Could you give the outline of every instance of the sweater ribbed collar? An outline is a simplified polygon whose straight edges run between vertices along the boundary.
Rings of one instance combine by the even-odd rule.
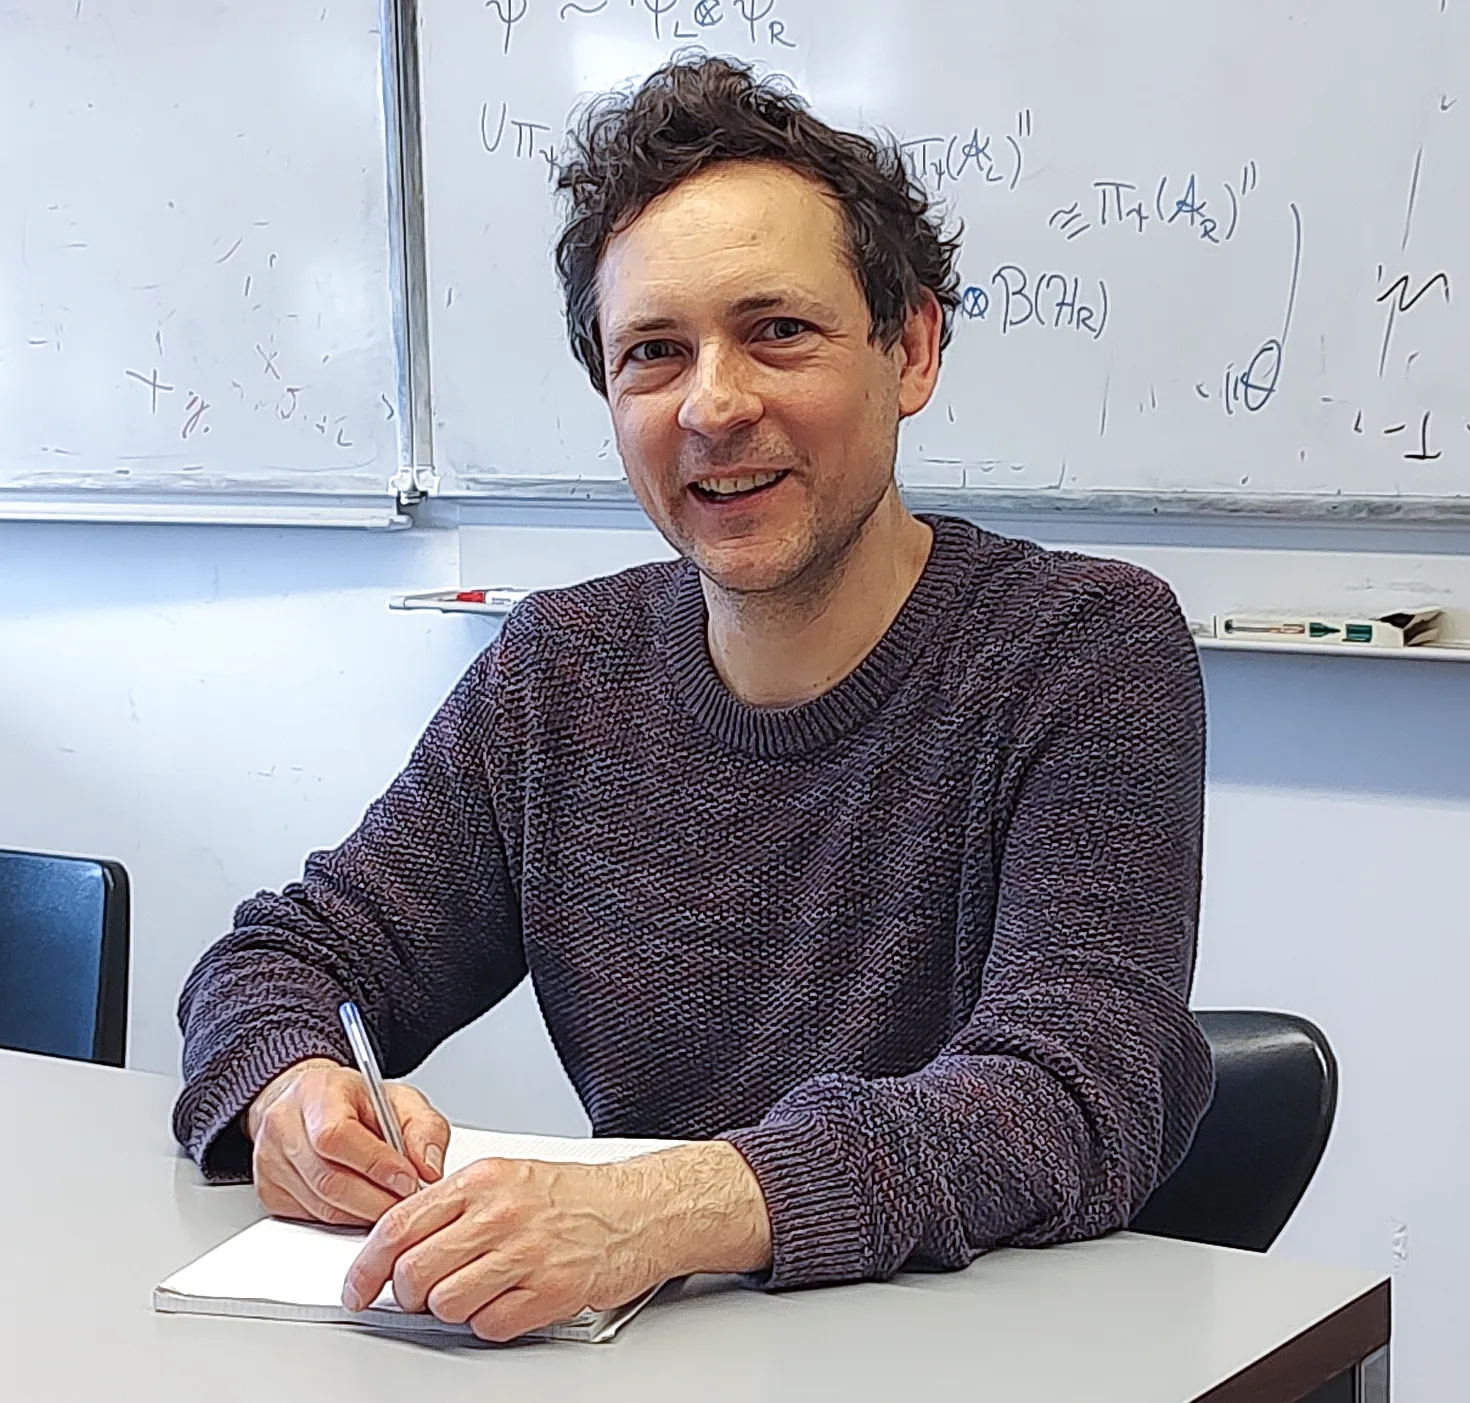
[[[875,715],[897,689],[915,660],[928,649],[941,627],[952,615],[951,606],[959,586],[973,569],[978,535],[976,528],[960,519],[920,514],[934,532],[929,558],[916,584],[885,634],[854,670],[831,689],[808,702],[784,709],[746,704],[729,691],[716,670],[708,650],[708,615],[697,569],[687,560],[681,564],[673,584],[663,643],[665,666],[678,702],[695,721],[729,747],[765,758],[812,752],[848,734]]]

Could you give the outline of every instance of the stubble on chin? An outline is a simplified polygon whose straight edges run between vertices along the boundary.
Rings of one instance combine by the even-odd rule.
[[[706,597],[734,616],[768,621],[809,619],[820,613],[839,584],[852,549],[872,514],[871,510],[826,536],[810,519],[778,545],[774,545],[764,560],[742,562],[696,544],[682,553],[696,565],[705,581]]]

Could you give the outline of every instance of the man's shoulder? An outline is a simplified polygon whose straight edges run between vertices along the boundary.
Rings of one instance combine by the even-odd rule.
[[[973,526],[972,563],[962,611],[969,624],[999,641],[1057,633],[1089,618],[1143,617],[1180,617],[1171,586],[1145,568],[1122,560],[1045,547],[1027,540],[1003,536]]]
[[[1090,696],[1099,700],[1146,692],[1162,678],[1172,679],[1164,690],[1189,710],[1198,704],[1185,694],[1197,685],[1199,666],[1195,643],[1171,586],[1148,570],[1130,562],[1045,547],[975,529],[974,554],[949,647],[940,653],[943,681],[956,709],[987,711],[1002,729],[1025,727],[1025,717],[1061,696]]]

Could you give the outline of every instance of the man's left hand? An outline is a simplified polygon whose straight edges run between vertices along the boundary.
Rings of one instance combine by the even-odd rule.
[[[343,1302],[351,1311],[367,1308],[390,1280],[397,1303],[408,1312],[430,1311],[446,1323],[467,1323],[480,1338],[502,1342],[575,1315],[584,1308],[607,1309],[626,1303],[670,1278],[695,1272],[759,1271],[770,1264],[771,1236],[764,1198],[743,1156],[726,1142],[714,1141],[684,1146],[612,1165],[585,1165],[497,1159],[480,1160],[389,1209],[379,1220],[345,1280]]]

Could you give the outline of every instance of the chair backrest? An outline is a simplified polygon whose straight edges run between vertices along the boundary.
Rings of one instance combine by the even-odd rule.
[[[0,850],[0,1047],[122,1066],[125,1061],[129,946],[129,885],[124,867],[114,862]]]
[[[1253,1011],[1214,1011],[1197,1013],[1215,1059],[1216,1092],[1186,1157],[1169,1179],[1159,1186],[1130,1226],[1136,1231],[1263,1252],[1275,1240],[1297,1206],[1323,1155],[1335,1114],[1338,1080],[1337,1063],[1325,1035],[1314,1024],[1295,1015]]]

